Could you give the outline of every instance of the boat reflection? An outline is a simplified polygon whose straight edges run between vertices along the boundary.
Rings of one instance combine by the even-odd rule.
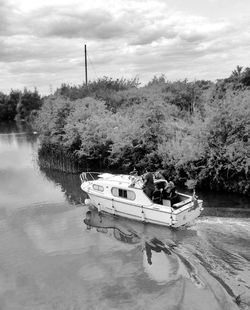
[[[100,233],[104,234],[111,238],[115,239],[121,242],[134,245],[142,254],[142,261],[143,269],[151,280],[155,281],[159,284],[164,284],[170,281],[176,280],[183,277],[188,278],[194,278],[194,274],[196,274],[195,268],[191,265],[182,253],[182,243],[197,237],[197,233],[193,228],[189,229],[175,230],[151,224],[143,224],[139,222],[123,218],[111,216],[107,214],[100,213],[94,208],[89,207],[86,213],[84,220],[87,230],[91,230],[93,229]],[[197,284],[200,285],[202,281],[196,276]]]
[[[136,244],[140,243],[140,239],[139,236],[135,233],[126,229],[125,227],[118,227],[121,225],[117,225],[113,219],[106,215],[100,214],[95,210],[88,210],[86,214],[86,218],[84,220],[85,225],[86,223],[87,229],[87,230],[91,230],[92,228],[96,228],[96,231],[105,234],[110,235],[108,236],[113,237],[117,240],[126,243],[132,244]]]

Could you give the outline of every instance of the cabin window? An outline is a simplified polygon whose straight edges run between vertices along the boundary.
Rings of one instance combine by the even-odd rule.
[[[122,189],[114,187],[111,190],[112,195],[116,197],[119,197],[124,198],[130,200],[135,200],[136,197],[134,192],[130,190]]]
[[[104,191],[104,187],[100,185],[94,184],[93,185],[93,189],[98,191],[103,192]]]
[[[122,189],[118,189],[119,198],[120,197],[125,198],[127,198],[127,190]]]
[[[135,200],[136,196],[134,192],[132,191],[127,191],[127,198],[130,200]]]

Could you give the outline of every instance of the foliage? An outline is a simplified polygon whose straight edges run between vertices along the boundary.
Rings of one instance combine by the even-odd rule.
[[[233,70],[231,75],[227,81],[232,82],[237,82],[245,86],[250,86],[250,68],[246,67],[243,71],[243,67],[238,65],[235,70]]]
[[[218,104],[218,109],[208,126],[207,149],[207,162],[210,164],[207,166],[208,174],[213,181],[210,187],[214,185],[220,189],[222,188],[232,180],[237,181],[238,186],[242,186],[243,182],[246,186],[240,190],[243,191],[249,191],[250,163],[250,106],[249,108],[250,93],[249,89],[244,91],[235,95],[233,92],[228,92],[225,99]]]
[[[112,128],[110,123],[107,123],[107,121],[112,114],[106,110],[105,103],[101,101],[98,101],[92,98],[88,97],[81,100],[76,101],[73,105],[71,110],[66,120],[66,123],[64,127],[65,134],[63,137],[63,144],[67,147],[71,147],[71,149],[73,144],[76,152],[80,157],[82,156],[90,158],[90,159],[99,158],[99,156],[105,156],[108,149],[109,142],[108,133]]]
[[[0,93],[0,120],[5,121],[9,121],[14,120],[17,114],[17,107],[19,100],[20,102],[21,93],[22,92],[18,91],[11,90],[10,94],[8,95],[6,95],[2,93]]]
[[[71,100],[75,100],[84,98],[90,96],[99,99],[103,99],[108,102],[109,97],[113,95],[116,92],[133,88],[137,88],[139,84],[138,78],[128,79],[123,78],[119,79],[115,79],[105,76],[93,81],[88,82],[88,85],[82,84],[84,85],[73,86],[63,83],[61,87],[57,89],[54,95],[57,96],[62,96],[70,99]]]
[[[134,167],[142,173],[145,168],[156,169],[164,169],[167,177],[178,183],[184,184],[187,180],[193,180],[197,187],[202,187],[219,190],[233,191],[250,195],[249,169],[250,163],[250,147],[249,143],[250,123],[250,91],[247,86],[247,82],[243,85],[243,77],[247,78],[248,71],[238,67],[229,79],[219,80],[215,83],[208,81],[198,81],[190,82],[186,80],[173,82],[167,81],[164,76],[156,77],[144,87],[138,88],[136,83],[129,83],[106,78],[90,83],[89,92],[77,94],[80,88],[70,89],[73,93],[67,93],[68,87],[64,89],[64,96],[58,95],[48,97],[39,111],[35,121],[36,127],[41,134],[42,145],[66,155],[70,156],[80,164],[89,160],[93,163],[102,163],[103,167],[123,169],[128,171]]]
[[[42,103],[41,98],[36,89],[32,92],[33,91],[29,91],[25,88],[23,92],[18,90],[11,90],[9,94],[7,95],[0,93],[0,120],[5,121],[10,121],[16,119],[20,120],[29,121],[31,114],[39,109]]]
[[[33,110],[37,110],[40,108],[41,104],[41,98],[36,89],[33,92],[28,90],[27,91],[26,87],[21,95],[16,108],[18,118],[22,120],[29,120],[29,117],[31,113]]]
[[[12,113],[9,114],[8,103],[8,98],[4,93],[0,93],[0,120],[9,120],[13,119],[12,117]]]
[[[73,103],[67,99],[64,98],[51,96],[45,100],[33,125],[38,131],[43,133],[44,140],[47,142],[48,140],[52,143],[56,144],[62,141],[63,136],[64,132],[63,128],[66,123],[66,118],[69,114],[71,110]]]

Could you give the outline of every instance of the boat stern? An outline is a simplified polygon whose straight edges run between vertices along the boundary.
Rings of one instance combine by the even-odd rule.
[[[186,224],[191,222],[197,218],[198,217],[199,217],[203,209],[203,201],[195,198],[192,198],[189,203],[177,209],[173,209],[172,222],[172,227],[179,227]]]

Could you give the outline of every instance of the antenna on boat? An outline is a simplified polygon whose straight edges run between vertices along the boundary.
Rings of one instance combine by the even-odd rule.
[[[88,83],[87,78],[87,48],[85,43],[84,47],[85,55],[85,81],[86,87]]]

